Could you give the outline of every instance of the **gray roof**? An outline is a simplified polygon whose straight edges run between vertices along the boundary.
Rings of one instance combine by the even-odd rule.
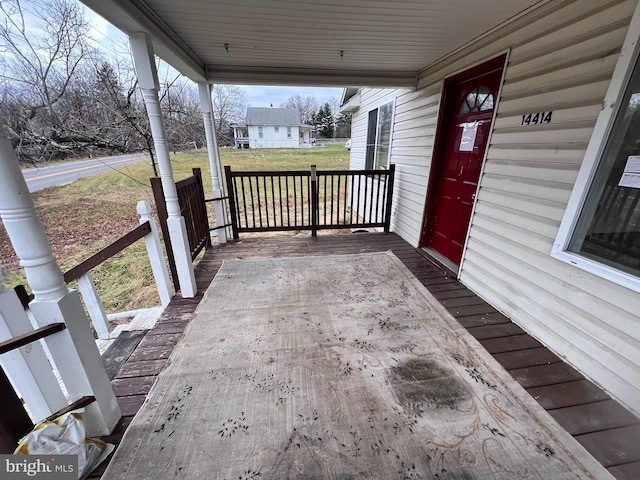
[[[277,108],[265,108],[252,107],[247,108],[246,121],[245,120],[246,125],[263,125],[286,126],[302,126],[300,119],[300,114],[297,109]]]

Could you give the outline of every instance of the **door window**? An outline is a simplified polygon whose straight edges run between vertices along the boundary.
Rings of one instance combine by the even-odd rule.
[[[494,106],[494,96],[490,88],[486,86],[478,86],[467,93],[463,100],[459,110],[459,115],[482,112],[486,111],[493,110]]]

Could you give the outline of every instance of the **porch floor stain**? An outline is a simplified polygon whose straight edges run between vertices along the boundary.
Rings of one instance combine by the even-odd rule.
[[[459,282],[450,272],[434,263],[421,251],[412,247],[395,233],[358,233],[341,235],[254,237],[215,246],[207,251],[196,268],[198,295],[191,299],[183,299],[176,295],[160,317],[156,325],[141,342],[112,382],[123,416],[113,434],[102,439],[118,444],[135,414],[143,403],[157,375],[164,367],[171,352],[182,336],[182,332],[191,319],[205,291],[225,259],[242,258],[272,258],[298,256],[350,254],[391,250],[416,277],[522,386],[618,480],[637,479],[640,471],[640,419],[629,413],[594,384],[590,382],[521,329]],[[108,459],[88,478],[100,478],[108,463]]]

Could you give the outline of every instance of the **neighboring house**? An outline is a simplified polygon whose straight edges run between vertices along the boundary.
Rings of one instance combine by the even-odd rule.
[[[416,89],[345,89],[341,111],[353,112],[351,160],[352,169],[385,168],[391,163],[396,164],[396,186],[391,229],[453,270],[463,283],[635,412],[640,413],[640,80],[638,41],[640,37],[640,8],[635,1],[552,3],[506,24],[420,71]]]
[[[277,108],[257,108],[251,107],[247,109],[246,119],[243,124],[231,125],[234,129],[234,144],[236,148],[299,148],[312,146],[312,133],[313,126],[304,124],[300,120],[300,114],[297,109]]]

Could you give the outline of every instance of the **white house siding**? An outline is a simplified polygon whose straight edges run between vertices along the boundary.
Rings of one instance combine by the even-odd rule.
[[[460,274],[460,280],[636,413],[640,414],[640,294],[551,258],[551,249],[597,118],[637,1],[582,0],[551,3],[483,38],[422,73],[417,91],[397,97],[391,161],[397,164],[399,177],[394,230],[415,246],[419,241],[442,79],[509,50],[509,60],[468,239]],[[519,126],[523,114],[553,110],[551,124],[525,127]],[[360,143],[365,139],[367,103],[362,101],[353,137]],[[363,101],[370,94],[363,92]]]
[[[425,153],[431,151],[434,132],[429,131],[428,117],[431,109],[437,109],[438,95],[430,99],[422,98],[423,92],[408,92],[404,90],[388,90],[370,89],[362,92],[359,114],[355,115],[352,124],[351,168],[363,169],[365,165],[365,156],[368,115],[369,111],[389,102],[396,100],[395,104],[390,162],[396,164],[395,185],[392,212],[393,212],[391,229],[413,244],[417,246],[421,219],[424,206],[426,180],[429,170],[429,164],[424,161]]]
[[[273,125],[263,126],[263,138],[259,139],[259,127],[253,125],[248,127],[250,142],[250,148],[299,148],[300,144],[300,136],[299,127],[291,127],[291,138],[287,138],[287,126],[280,126],[277,133]]]

